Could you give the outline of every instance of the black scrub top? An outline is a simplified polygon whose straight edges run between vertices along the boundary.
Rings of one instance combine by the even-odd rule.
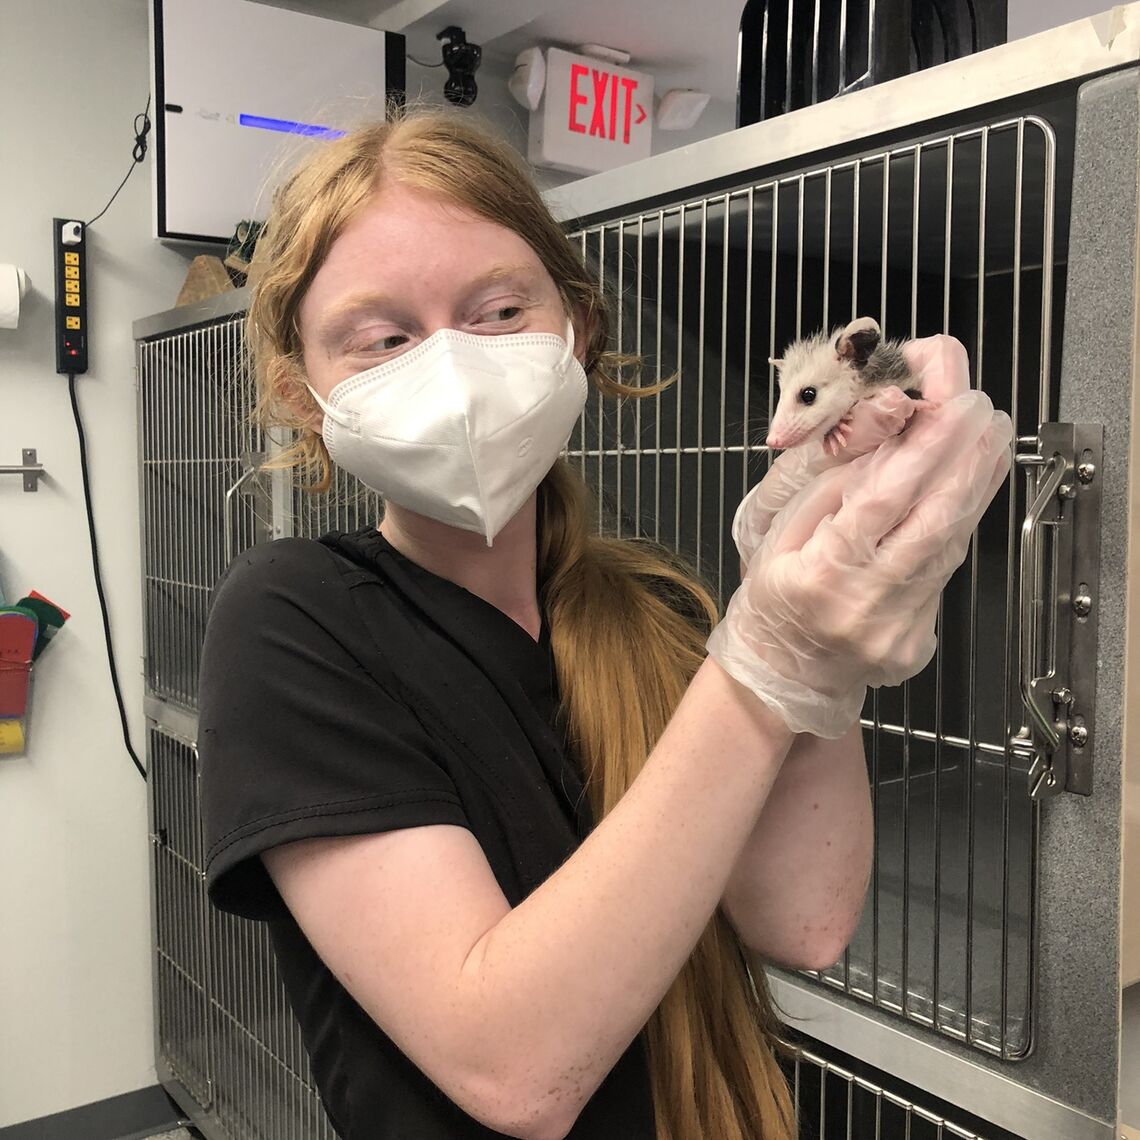
[[[508,902],[514,907],[561,865],[591,830],[590,810],[556,718],[558,694],[548,630],[536,641],[496,607],[403,557],[373,528],[354,533],[275,541],[246,551],[231,565],[217,587],[206,634],[201,670],[199,732],[206,872],[210,899],[223,910],[268,923],[282,979],[299,1022],[321,1099],[338,1134],[346,1140],[455,1140],[501,1136],[464,1113],[405,1056],[324,966],[283,903],[259,857],[264,850],[301,838],[363,834],[440,823],[467,827],[475,835]],[[653,1140],[656,1128],[642,1036],[637,1037],[587,1104],[570,1134],[575,1140]]]

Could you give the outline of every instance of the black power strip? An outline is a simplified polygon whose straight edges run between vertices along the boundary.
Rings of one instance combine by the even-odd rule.
[[[55,310],[56,342],[56,371],[62,374],[83,374],[88,370],[88,324],[86,278],[86,227],[83,222],[69,219],[54,218],[53,224],[56,300]]]

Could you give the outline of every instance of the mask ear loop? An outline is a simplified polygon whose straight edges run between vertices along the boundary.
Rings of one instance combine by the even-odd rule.
[[[311,385],[306,384],[307,388],[314,400],[325,416],[341,426],[348,428],[352,427],[350,419],[334,409],[315,391]]]
[[[328,404],[322,399],[311,385],[306,384],[306,387],[317,404],[325,415],[331,415],[331,410]]]
[[[574,357],[575,339],[574,327],[572,317],[567,317],[566,332],[564,339],[566,343],[566,352],[561,361],[559,366],[563,369],[568,365]]]

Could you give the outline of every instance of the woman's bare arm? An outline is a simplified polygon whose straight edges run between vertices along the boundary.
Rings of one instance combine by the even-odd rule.
[[[564,865],[516,908],[510,910],[473,835],[457,827],[426,827],[364,837],[306,840],[268,852],[264,859],[283,897],[318,953],[362,1006],[430,1078],[471,1115],[507,1135],[544,1139],[564,1136],[593,1092],[651,1015],[713,915],[772,788],[793,738],[780,719],[710,660],[702,666],[642,772],[619,803]]]
[[[856,724],[844,737],[829,741],[805,733],[797,736],[755,826],[733,870],[722,907],[744,942],[766,960],[796,968],[821,969],[839,959],[858,923],[867,887],[873,852],[873,826],[868,782],[860,727]]]

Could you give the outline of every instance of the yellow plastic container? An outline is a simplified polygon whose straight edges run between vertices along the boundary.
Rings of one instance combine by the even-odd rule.
[[[24,724],[22,720],[14,719],[0,719],[0,755],[22,753],[25,748],[25,741]]]

